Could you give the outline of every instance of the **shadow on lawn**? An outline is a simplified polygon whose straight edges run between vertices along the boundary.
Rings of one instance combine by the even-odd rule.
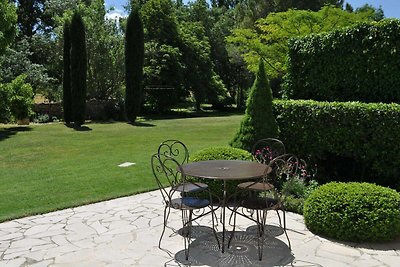
[[[25,126],[21,126],[17,127],[12,127],[8,128],[0,129],[0,141],[2,141],[11,137],[12,136],[16,135],[19,132],[23,132],[32,131],[32,128]]]
[[[244,113],[243,111],[239,111],[235,110],[233,111],[221,111],[217,112],[213,111],[195,111],[191,112],[183,111],[168,111],[164,113],[160,114],[154,113],[147,113],[143,114],[143,118],[147,120],[153,120],[174,119],[196,118],[201,117],[224,117],[236,115],[243,115]]]
[[[76,125],[69,123],[71,124],[67,124],[66,122],[65,126],[69,128],[74,129],[76,131],[83,131],[81,132],[88,131],[92,131],[92,129],[90,127],[86,126],[82,125],[84,126],[74,126]]]
[[[150,123],[140,122],[136,122],[132,123],[127,123],[133,126],[140,127],[154,127],[155,125]]]

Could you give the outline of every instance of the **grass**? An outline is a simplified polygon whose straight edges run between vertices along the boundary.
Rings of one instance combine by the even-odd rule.
[[[0,222],[16,218],[99,201],[151,190],[156,188],[150,165],[150,158],[162,141],[168,139],[179,139],[187,145],[191,153],[209,146],[227,145],[239,126],[241,115],[228,116],[173,119],[144,120],[136,126],[124,123],[93,123],[78,131],[59,123],[20,127],[0,126]],[[117,165],[126,161],[135,162],[136,165],[125,168],[117,167]]]

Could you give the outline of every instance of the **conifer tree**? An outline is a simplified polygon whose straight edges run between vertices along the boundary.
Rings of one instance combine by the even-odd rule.
[[[256,141],[265,138],[277,137],[279,133],[279,129],[273,113],[272,104],[272,92],[266,74],[263,60],[261,59],[256,77],[247,100],[245,115],[241,122],[240,128],[233,139],[230,143],[231,147],[241,148],[250,151]]]
[[[70,21],[66,20],[64,24],[63,31],[64,45],[63,50],[64,48],[63,55],[63,106],[64,120],[68,125],[72,120],[72,116],[71,81],[71,69],[70,54],[71,50],[70,29]]]
[[[71,45],[71,81],[72,103],[72,117],[74,122],[77,127],[81,126],[84,122],[85,118],[86,102],[86,94],[87,62],[85,29],[84,23],[80,14],[78,11],[75,11],[72,17],[70,29]]]
[[[131,123],[134,123],[139,114],[142,98],[143,69],[144,59],[144,38],[143,25],[138,10],[138,8],[134,7],[127,20],[125,43],[125,80],[126,84],[125,107],[125,112],[127,120]]]

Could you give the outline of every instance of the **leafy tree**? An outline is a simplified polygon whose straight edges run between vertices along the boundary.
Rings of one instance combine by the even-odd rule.
[[[64,24],[63,33],[64,40],[63,57],[63,68],[64,66],[63,73],[63,108],[64,120],[68,125],[72,120],[72,102],[71,79],[71,42],[70,33],[71,35],[70,26],[70,21],[66,20]]]
[[[21,40],[16,42],[10,47],[6,49],[4,55],[0,56],[0,75],[5,83],[9,83],[17,77],[23,74],[27,76],[25,81],[33,86],[34,93],[40,93],[46,96],[50,99],[59,99],[57,88],[57,84],[58,80],[48,75],[45,65],[35,63],[30,59],[32,54],[31,47],[27,39],[23,37]]]
[[[81,6],[82,14],[85,24],[86,31],[88,66],[88,75],[87,94],[90,99],[100,99],[102,100],[117,99],[121,96],[124,80],[124,43],[123,36],[115,20],[105,18],[106,13],[104,0],[92,0],[90,5],[86,6]]]
[[[160,44],[154,41],[145,42],[144,80],[147,87],[144,91],[146,102],[150,107],[153,110],[160,113],[164,112],[181,101],[189,94],[182,88],[183,80],[183,73],[184,67],[182,59],[182,53],[180,48],[165,44]]]
[[[268,76],[272,78],[281,77],[286,72],[285,61],[286,54],[288,50],[287,46],[287,42],[290,38],[300,36],[316,33],[328,32],[334,29],[353,25],[363,21],[370,21],[371,12],[350,13],[338,8],[331,6],[326,6],[317,12],[302,10],[290,10],[285,12],[271,13],[265,18],[257,21],[255,30],[242,28],[234,30],[232,35],[227,38],[229,42],[236,45],[241,51],[247,65],[250,70],[255,72],[257,68],[257,63],[260,58],[266,59]]]
[[[140,10],[141,16],[145,30],[145,51],[144,74],[145,94],[146,102],[153,109],[159,112],[165,111],[189,93],[183,90],[183,72],[184,64],[182,61],[182,52],[179,46],[180,42],[176,13],[171,0],[149,0],[144,3]]]
[[[20,32],[20,36],[24,36],[30,38],[35,34],[39,32],[50,32],[54,26],[54,22],[53,18],[50,14],[46,12],[47,2],[46,0],[14,0],[17,6],[18,22],[18,27]]]
[[[185,87],[192,92],[196,103],[196,110],[200,110],[200,105],[207,101],[211,103],[218,104],[219,100],[217,96],[221,96],[221,102],[226,96],[226,90],[218,75],[213,71],[213,64],[210,57],[210,45],[206,36],[205,37],[204,29],[200,23],[191,23],[182,23],[180,29],[182,41],[182,48],[183,62],[185,63],[184,78],[184,83]]]
[[[139,113],[142,99],[143,74],[144,54],[144,38],[143,25],[137,8],[134,8],[131,12],[128,18],[125,36],[125,79],[126,83],[125,106],[125,110],[126,116],[129,122],[134,123]]]
[[[10,104],[10,109],[12,114],[17,120],[21,120],[27,118],[32,114],[33,98],[33,92],[32,88],[30,84],[25,82],[26,75],[20,75],[11,82],[12,83],[7,84],[11,93]]]
[[[11,93],[8,86],[6,84],[0,83],[0,123],[7,123],[10,119],[11,116],[10,105],[9,101],[11,97]]]
[[[241,148],[250,151],[254,143],[258,140],[263,138],[276,137],[278,136],[279,132],[278,126],[273,113],[272,104],[272,92],[266,74],[264,66],[264,62],[260,59],[259,67],[256,78],[250,92],[247,102],[245,115],[241,122],[240,128],[231,142],[230,145],[237,148]]]
[[[346,2],[345,9],[345,10],[351,13],[355,10],[354,9],[351,4],[347,3]]]
[[[85,28],[83,20],[79,11],[75,11],[72,17],[71,24],[70,28],[71,32],[70,36],[71,40],[71,81],[72,103],[72,114],[73,120],[76,126],[81,126],[84,122],[85,118],[86,100],[86,89],[87,67],[86,47]]]
[[[385,18],[384,11],[383,11],[381,6],[378,7],[380,8],[375,8],[372,6],[368,4],[366,4],[360,7],[355,10],[355,13],[369,13],[371,19],[377,21],[381,20]]]
[[[317,11],[321,9],[324,5],[332,5],[336,7],[341,8],[343,7],[344,0],[277,0],[276,3],[277,10],[275,11],[286,11],[289,9],[293,9],[295,8],[301,10],[306,10]]]
[[[149,0],[141,7],[140,11],[143,23],[146,29],[145,35],[145,39],[155,41],[161,44],[165,44],[175,46],[177,45],[178,37],[179,36],[178,31],[177,20],[175,11],[174,6],[171,0]]]
[[[1,24],[0,31],[0,54],[1,56],[4,52],[6,48],[13,40],[15,36],[16,32],[16,27],[17,18],[15,6],[7,0],[0,0],[0,26]]]

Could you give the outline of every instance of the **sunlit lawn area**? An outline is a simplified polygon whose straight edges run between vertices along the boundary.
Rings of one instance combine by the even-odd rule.
[[[156,120],[143,120],[139,127],[124,123],[95,123],[87,124],[88,129],[81,131],[77,131],[60,123],[22,127],[0,126],[0,221],[84,204],[155,189],[156,185],[153,179],[150,164],[150,157],[156,150],[159,143],[166,139],[179,139],[187,145],[191,153],[203,148],[216,145],[227,145],[240,123],[240,115],[227,116]],[[124,168],[116,166],[127,161],[137,163],[133,166]]]

